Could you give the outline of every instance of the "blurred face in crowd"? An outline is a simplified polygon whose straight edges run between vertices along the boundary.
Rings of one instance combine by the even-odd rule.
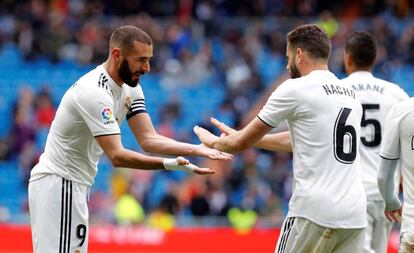
[[[289,44],[288,45],[286,50],[286,54],[288,61],[287,66],[287,70],[292,78],[298,78],[302,76],[296,64],[298,55],[302,52],[299,48],[293,49],[291,48]]]
[[[121,50],[121,62],[118,71],[119,76],[122,80],[126,84],[131,87],[135,87],[138,85],[141,76],[150,71],[150,60],[153,55],[153,49],[152,45],[150,45],[136,41],[135,41],[132,49],[124,53]]]

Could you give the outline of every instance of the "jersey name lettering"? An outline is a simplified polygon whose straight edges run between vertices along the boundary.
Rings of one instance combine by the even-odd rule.
[[[352,85],[352,87],[354,90],[361,91],[372,91],[377,92],[381,94],[383,94],[384,91],[384,87],[381,87],[377,85],[372,85],[368,83],[362,84],[363,83],[359,83],[356,85]]]
[[[337,85],[324,85],[322,86],[327,95],[342,95],[349,96],[355,99],[355,94],[354,90],[341,86]]]

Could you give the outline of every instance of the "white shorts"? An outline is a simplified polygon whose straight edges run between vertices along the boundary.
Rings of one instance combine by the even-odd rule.
[[[35,253],[86,253],[88,242],[88,215],[87,198],[90,187],[85,185],[70,181],[53,174],[49,174],[41,178],[30,182],[28,191],[29,197],[29,206],[31,222],[33,249]]]
[[[366,229],[364,249],[364,253],[386,253],[387,251],[388,238],[392,227],[392,223],[387,220],[384,214],[385,207],[385,203],[379,200],[375,201],[371,200],[367,200],[367,217],[368,225]]]
[[[275,251],[275,253],[354,253],[361,253],[363,248],[365,229],[351,229],[329,228],[318,225],[315,223],[303,218],[297,217],[289,217],[284,221]]]

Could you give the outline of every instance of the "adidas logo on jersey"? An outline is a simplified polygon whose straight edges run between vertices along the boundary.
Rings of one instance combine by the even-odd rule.
[[[98,87],[101,87],[107,90],[109,90],[109,88],[107,84],[107,82],[110,80],[102,73],[101,72],[98,82]]]

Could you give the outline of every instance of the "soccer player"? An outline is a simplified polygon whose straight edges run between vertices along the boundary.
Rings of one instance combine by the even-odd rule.
[[[287,68],[292,78],[282,83],[273,93],[256,118],[240,131],[234,131],[226,136],[217,137],[197,125],[194,130],[202,142],[208,146],[231,153],[238,152],[252,147],[267,133],[281,122],[286,119],[290,130],[290,136],[286,133],[279,134],[282,149],[293,151],[293,194],[290,200],[288,214],[281,231],[275,251],[276,253],[287,252],[295,253],[302,252],[333,252],[338,253],[361,252],[364,241],[364,229],[366,225],[366,199],[359,172],[360,168],[358,150],[360,134],[360,122],[362,115],[362,107],[353,90],[328,70],[327,62],[329,57],[331,45],[326,33],[317,25],[303,25],[287,33],[287,46],[286,53],[288,60]]]
[[[139,84],[140,76],[150,71],[150,60],[153,54],[152,40],[145,32],[135,26],[124,26],[117,29],[112,33],[109,44],[109,55],[107,61],[82,77],[68,89],[62,99],[48,135],[45,150],[36,166],[32,169],[29,187],[29,204],[34,252],[40,253],[87,252],[88,238],[88,213],[87,200],[89,191],[97,171],[97,164],[101,155],[105,153],[115,167],[151,170],[165,169],[170,170],[182,170],[199,174],[210,174],[215,172],[207,168],[200,168],[190,163],[181,156],[174,159],[148,156],[126,149],[122,146],[119,126],[125,117],[138,142],[145,151],[170,155],[194,155],[207,157],[213,159],[231,159],[231,155],[200,145],[181,143],[157,134],[146,111],[143,92]]]
[[[414,242],[414,233],[412,228],[414,227],[414,177],[414,112],[414,98],[410,98],[395,105],[388,114],[386,120],[386,124],[380,150],[380,154],[381,158],[378,176],[378,184],[379,190],[385,202],[385,215],[389,221],[395,221],[400,222],[402,213],[402,221],[400,233],[400,242],[399,253],[404,253],[413,252]],[[398,161],[400,165],[403,181],[404,206],[402,206],[395,190],[394,177]]]
[[[378,156],[382,137],[382,133],[386,117],[392,106],[401,101],[409,97],[398,85],[374,77],[371,73],[376,56],[377,47],[375,38],[368,32],[364,31],[351,34],[347,41],[344,54],[344,64],[346,72],[349,76],[343,80],[355,90],[362,104],[363,110],[363,114],[361,124],[361,144],[360,148],[361,174],[367,198],[367,217],[368,225],[366,229],[365,239],[364,252],[369,253],[386,253],[388,238],[392,223],[388,223],[383,213],[385,205],[378,189],[377,178],[380,160]]]

